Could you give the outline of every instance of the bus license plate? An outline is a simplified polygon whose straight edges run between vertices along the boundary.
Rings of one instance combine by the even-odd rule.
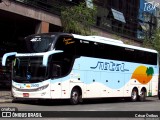
[[[23,93],[23,97],[29,97],[29,93]]]

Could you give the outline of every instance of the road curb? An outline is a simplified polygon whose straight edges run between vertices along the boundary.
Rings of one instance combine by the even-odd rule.
[[[0,103],[12,103],[13,99],[12,94],[11,96],[11,91],[7,90],[0,90]]]
[[[0,103],[12,103],[13,99],[0,99]]]

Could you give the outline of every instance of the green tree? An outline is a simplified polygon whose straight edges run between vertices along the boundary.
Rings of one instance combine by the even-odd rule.
[[[153,43],[153,48],[159,52],[160,54],[160,27],[158,30],[157,28],[153,36],[153,40],[152,45]]]
[[[159,28],[155,30],[153,35],[152,38],[150,38],[146,36],[144,40],[143,45],[144,47],[151,48],[157,50],[160,54],[160,28]]]
[[[91,25],[95,24],[95,20],[96,12],[97,11],[95,7],[91,8],[86,7],[86,3],[80,3],[79,5],[71,7],[66,7],[62,8],[61,15],[61,20],[64,32],[74,33],[84,35],[91,35],[95,33],[91,30]]]

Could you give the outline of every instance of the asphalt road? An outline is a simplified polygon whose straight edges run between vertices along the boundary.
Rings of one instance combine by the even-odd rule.
[[[146,111],[147,114],[147,112],[160,111],[160,100],[156,97],[150,97],[144,102],[131,102],[127,100],[119,99],[110,99],[92,100],[85,100],[82,104],[76,105],[70,105],[68,102],[64,101],[46,101],[46,100],[38,102],[36,101],[18,101],[18,103],[2,103],[0,104],[0,108],[7,107],[15,107],[19,110],[17,111],[36,111],[34,112],[43,111],[84,111],[90,111],[88,112],[97,111],[101,111],[105,112],[112,111],[134,111]],[[63,117],[57,118],[54,117],[54,119],[59,120],[80,120],[84,119],[89,120],[107,120],[105,119],[114,120],[116,119],[121,120],[131,120],[129,119],[136,120],[150,120],[150,118],[109,118],[94,118],[96,117],[88,118],[67,118]],[[152,118],[152,120],[160,120],[159,118]],[[45,120],[49,120],[52,118],[45,118]],[[125,114],[125,112],[122,113]],[[36,118],[33,119],[36,120]],[[158,117],[160,117],[159,115]],[[39,119],[38,117],[37,119]],[[127,112],[126,113],[127,115]]]
[[[89,100],[84,100],[84,102],[80,104],[76,105],[70,105],[68,101],[60,101],[62,100],[56,101],[46,101],[48,100],[40,101],[18,101],[15,103],[2,103],[1,102],[0,107],[17,107],[19,111],[160,111],[160,100],[157,98],[159,97],[148,97],[146,101],[144,102],[130,102],[129,100],[117,99],[107,99]]]

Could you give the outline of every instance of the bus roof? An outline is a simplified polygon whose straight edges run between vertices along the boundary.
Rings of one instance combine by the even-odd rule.
[[[107,44],[113,45],[117,46],[124,47],[131,49],[135,49],[143,51],[151,52],[155,53],[159,53],[155,50],[146,48],[130,45],[124,44],[122,41],[109,38],[107,38],[99,36],[85,36],[74,34],[72,34],[74,38],[85,40],[96,42]]]

